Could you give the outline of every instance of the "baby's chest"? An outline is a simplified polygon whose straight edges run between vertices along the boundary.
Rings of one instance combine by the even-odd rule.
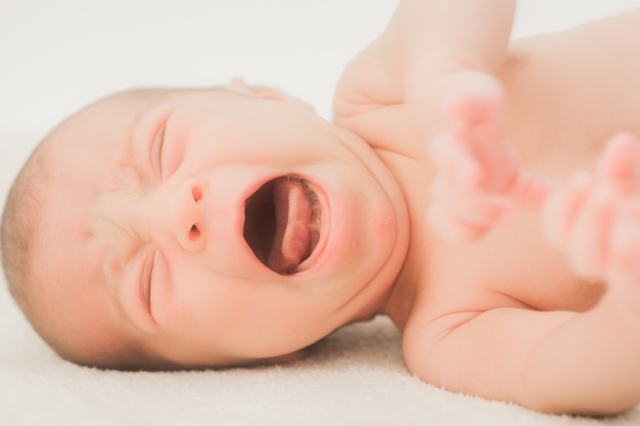
[[[485,310],[501,307],[529,308],[539,310],[561,310],[584,311],[596,304],[605,289],[603,284],[581,280],[573,274],[564,255],[551,248],[544,239],[539,213],[523,213],[496,229],[479,241],[465,248],[455,248],[436,241],[431,249],[429,275],[421,285],[416,308],[433,309],[440,314],[456,311]]]
[[[524,169],[556,179],[563,180],[578,169],[592,170],[607,139],[617,132],[628,131],[640,136],[640,58],[622,35],[626,30],[637,37],[638,27],[636,19],[631,26],[627,25],[620,28],[620,34],[606,33],[606,37],[598,36],[597,27],[592,29],[594,38],[599,40],[597,47],[585,42],[585,33],[571,32],[557,36],[543,36],[515,43],[500,75],[506,93],[507,127],[507,143],[516,153]]]

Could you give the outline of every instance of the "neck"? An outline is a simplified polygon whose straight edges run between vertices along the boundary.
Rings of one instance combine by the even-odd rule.
[[[405,328],[412,309],[416,294],[417,283],[421,281],[420,277],[420,268],[415,268],[416,262],[412,262],[412,258],[416,257],[425,258],[427,257],[416,254],[415,250],[410,249],[409,253],[401,271],[390,290],[385,301],[380,307],[379,312],[389,317],[402,332]]]
[[[421,161],[416,160],[400,155],[396,155],[378,149],[378,154],[393,174],[402,189],[408,210],[410,235],[408,250],[401,269],[393,283],[380,307],[379,313],[389,316],[400,330],[404,330],[410,315],[417,293],[418,287],[426,284],[429,267],[429,246],[430,234],[426,218],[429,205],[428,189],[433,178],[433,171]]]

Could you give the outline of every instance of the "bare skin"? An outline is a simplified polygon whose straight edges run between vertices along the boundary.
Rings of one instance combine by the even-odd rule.
[[[423,122],[417,125],[406,85],[412,58],[398,56],[403,44],[398,28],[410,18],[399,13],[385,34],[365,50],[348,68],[336,94],[336,123],[366,137],[398,180],[405,194],[411,220],[412,237],[407,259],[384,310],[404,332],[403,349],[408,368],[424,380],[451,390],[517,403],[546,412],[613,413],[631,407],[640,400],[640,328],[639,291],[630,282],[629,264],[621,269],[626,279],[615,279],[614,267],[604,265],[592,274],[585,274],[576,265],[588,263],[579,251],[602,252],[619,265],[611,244],[588,237],[594,228],[575,225],[590,207],[586,202],[574,208],[573,219],[559,225],[573,193],[593,194],[597,185],[613,188],[633,185],[634,162],[619,166],[620,152],[635,156],[634,139],[628,139],[601,163],[596,185],[562,184],[577,170],[593,171],[610,136],[621,131],[640,134],[639,59],[632,54],[632,41],[640,37],[639,10],[557,34],[540,36],[513,43],[495,70],[490,59],[472,70],[496,75],[504,91],[504,99],[489,84],[467,98],[468,105],[479,99],[480,126],[497,128],[490,149],[503,162],[486,168],[485,173],[520,173],[539,190],[535,197],[488,186],[477,192],[511,204],[506,221],[495,206],[490,220],[471,213],[469,219],[482,221],[482,227],[460,227],[464,232],[447,234],[468,244],[453,244],[433,233],[426,220],[434,203],[452,194],[434,192],[429,198],[428,189],[444,172],[436,157],[435,164],[428,159],[428,143],[450,129],[441,113],[446,97],[436,97]],[[582,244],[556,238],[554,249],[545,238],[542,205],[550,199],[545,208],[547,229],[569,229]],[[504,156],[504,149],[516,153],[518,172]],[[496,118],[502,109],[507,114],[506,127],[502,130]],[[597,228],[606,236],[609,223],[602,219]],[[608,203],[623,202],[637,193],[631,190],[624,196]],[[637,253],[627,249],[626,255],[638,260]],[[616,178],[620,167],[626,180]]]
[[[386,32],[350,63],[335,93],[335,126],[316,117],[303,105],[276,92],[234,81],[226,91],[176,91],[110,98],[84,110],[54,131],[42,150],[53,177],[34,251],[39,283],[32,303],[39,308],[39,326],[56,339],[58,352],[77,362],[113,366],[114,346],[135,346],[152,368],[194,367],[294,360],[304,348],[344,324],[386,313],[403,332],[403,351],[409,369],[425,381],[451,390],[519,404],[546,412],[607,414],[627,409],[640,401],[640,294],[637,290],[640,231],[630,206],[639,201],[634,178],[638,143],[631,136],[609,137],[622,131],[640,135],[640,65],[633,42],[640,37],[640,12],[633,12],[561,33],[519,41],[506,48],[515,4],[507,0],[403,1]],[[276,209],[289,212],[296,220],[280,219],[279,247],[273,258],[259,259],[245,237],[246,206],[253,193],[270,181],[281,178]],[[310,231],[314,196],[321,206],[319,236]],[[578,169],[593,173],[587,179],[571,177]],[[308,243],[319,238],[316,250]]]
[[[300,351],[343,324],[375,315],[404,259],[409,231],[401,192],[391,174],[364,142],[314,115],[306,106],[272,92],[244,88],[241,94],[234,90],[172,90],[112,97],[91,106],[62,125],[45,141],[45,153],[53,179],[34,251],[40,285],[32,297],[41,323],[63,356],[80,363],[122,367],[112,349],[120,346],[140,348],[147,356],[140,361],[153,368],[188,368],[273,361],[295,358]],[[243,236],[247,199],[266,183],[280,177],[302,179],[319,200],[322,224],[321,239],[295,273],[278,273],[259,260]]]

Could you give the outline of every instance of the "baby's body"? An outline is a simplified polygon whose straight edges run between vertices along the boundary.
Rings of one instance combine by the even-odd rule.
[[[450,389],[552,412],[612,413],[640,402],[640,292],[628,280],[640,277],[610,244],[607,214],[584,215],[602,205],[618,207],[638,194],[624,189],[634,163],[623,164],[621,153],[636,154],[629,139],[606,144],[612,135],[623,130],[640,136],[640,62],[633,41],[640,39],[640,10],[563,32],[514,42],[505,53],[514,5],[512,1],[404,1],[387,31],[352,62],[336,90],[335,127],[279,93],[234,82],[228,91],[167,91],[126,94],[104,100],[76,115],[52,132],[26,169],[46,169],[46,189],[34,203],[43,213],[35,221],[25,289],[19,302],[39,332],[64,356],[77,362],[111,366],[190,367],[286,360],[341,325],[386,313],[403,332],[403,351],[409,369],[425,381]],[[296,222],[277,212],[275,261],[262,259],[249,240],[264,240],[247,226],[251,202],[266,204],[251,194],[272,192],[276,209],[287,210]],[[455,183],[467,148],[482,179],[460,190]],[[594,171],[605,146],[609,147],[594,183],[564,183],[577,170]],[[605,185],[605,201],[583,203]],[[5,213],[4,233],[20,214]],[[462,130],[452,130],[446,118],[458,117]],[[512,161],[502,139],[519,160]],[[528,182],[512,191],[512,182]]]
[[[471,245],[453,245],[433,234],[426,222],[432,204],[426,192],[439,174],[428,161],[421,161],[419,148],[423,143],[416,133],[435,135],[443,129],[437,121],[429,122],[417,132],[410,127],[406,105],[397,102],[400,89],[391,82],[369,99],[396,99],[388,102],[358,104],[340,98],[354,99],[349,73],[364,74],[359,65],[385,64],[385,55],[393,55],[392,28],[353,63],[339,89],[336,105],[336,123],[360,133],[375,149],[397,179],[405,194],[411,219],[411,239],[407,260],[396,284],[397,306],[387,305],[387,312],[404,333],[403,348],[408,367],[424,380],[448,389],[516,402],[541,410],[560,412],[614,412],[635,404],[640,398],[638,359],[640,352],[639,292],[608,291],[600,273],[592,279],[579,277],[581,259],[573,261],[577,247],[562,247],[568,254],[553,248],[545,238],[542,210],[525,208],[513,214]],[[585,25],[563,33],[539,36],[511,43],[505,60],[495,72],[505,91],[506,141],[517,157],[519,166],[528,173],[563,183],[578,170],[593,172],[609,137],[623,130],[640,136],[640,60],[634,45],[640,36],[640,10]],[[605,251],[597,240],[588,235],[573,243]],[[397,57],[388,63],[401,63]],[[407,130],[389,132],[388,128]]]

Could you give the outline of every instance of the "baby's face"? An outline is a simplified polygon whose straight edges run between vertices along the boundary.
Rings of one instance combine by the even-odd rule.
[[[81,113],[53,134],[45,153],[54,170],[53,185],[37,245],[40,278],[44,281],[42,301],[51,312],[51,324],[69,345],[85,353],[100,351],[94,347],[120,341],[135,341],[160,359],[186,366],[217,365],[247,362],[295,352],[314,342],[344,323],[370,315],[378,310],[403,262],[407,244],[404,202],[397,184],[371,149],[360,140],[321,119],[294,102],[263,99],[224,90],[165,92],[135,102],[126,97],[107,100]]]

